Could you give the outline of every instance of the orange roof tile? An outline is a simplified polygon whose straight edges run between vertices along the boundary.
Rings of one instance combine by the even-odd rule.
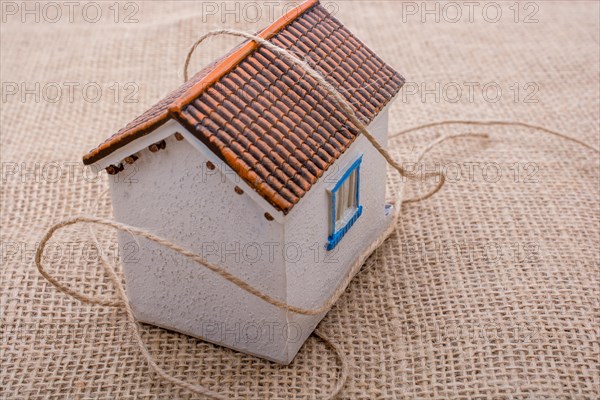
[[[252,187],[277,209],[287,213],[358,136],[358,131],[344,114],[336,108],[325,89],[299,67],[251,41],[247,41],[220,60],[205,68],[182,86],[84,157],[84,164],[93,163],[128,143],[148,133],[172,117],[177,120],[231,167]],[[261,37],[304,58],[344,95],[362,121],[369,123],[397,93],[404,82],[403,78],[377,56],[314,0],[310,0],[289,13],[260,33]]]

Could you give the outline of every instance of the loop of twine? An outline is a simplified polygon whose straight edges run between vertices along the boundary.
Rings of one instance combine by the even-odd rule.
[[[355,262],[343,282],[322,306],[316,309],[309,309],[293,306],[272,297],[235,276],[218,266],[208,262],[200,255],[190,251],[166,239],[145,230],[100,217],[82,216],[61,221],[50,228],[42,238],[36,252],[35,263],[42,276],[60,291],[85,303],[124,308],[137,345],[151,368],[164,380],[195,393],[216,399],[225,399],[226,397],[200,385],[195,385],[171,375],[158,365],[147,348],[141,336],[139,323],[135,319],[124,288],[114,268],[100,250],[102,263],[110,278],[117,289],[119,300],[92,297],[78,292],[61,283],[49,274],[42,265],[42,256],[47,243],[59,229],[79,223],[86,223],[102,225],[143,237],[174,251],[203,266],[245,291],[276,307],[292,312],[305,315],[317,315],[328,311],[343,293],[370,254],[378,248],[394,230],[403,204],[421,201],[429,198],[439,191],[445,182],[445,174],[438,172],[422,174],[421,178],[439,177],[439,183],[429,192],[416,198],[402,201],[397,201],[392,220],[385,232],[379,236]],[[371,144],[400,175],[415,180],[417,175],[408,172],[397,162],[388,153],[367,130],[345,98],[314,69],[287,50],[279,47],[255,35],[227,29],[220,29],[206,34],[194,43],[187,56],[184,67],[184,76],[187,82],[189,64],[194,50],[208,37],[222,35],[232,35],[253,40],[286,58],[301,68],[327,90],[336,103]],[[458,120],[432,123],[408,129],[393,135],[391,137],[430,127],[451,124],[463,124],[480,126],[499,125],[520,126],[539,130],[580,144],[597,152],[597,149],[579,140],[542,127],[519,122],[503,121],[466,121]],[[328,398],[334,398],[341,392],[349,375],[348,361],[337,344],[328,338],[317,328],[313,333],[333,350],[341,363],[341,374]],[[485,133],[462,133],[440,137],[423,149],[417,159],[417,163],[433,148],[448,139],[477,136],[487,138]],[[91,227],[90,232],[99,250],[100,245]],[[400,199],[401,191],[397,191],[396,198]]]
[[[127,321],[139,349],[151,368],[164,380],[194,393],[201,394],[214,399],[227,399],[221,394],[199,385],[195,385],[171,375],[158,365],[146,346],[141,336],[140,326],[134,316],[133,311],[128,301],[124,287],[116,272],[116,268],[106,258],[103,252],[99,251],[100,259],[107,274],[117,290],[118,300],[113,300],[91,296],[79,292],[61,283],[46,271],[42,262],[44,251],[49,241],[57,231],[63,228],[80,223],[96,224],[108,227],[147,239],[174,251],[203,266],[247,292],[279,308],[305,315],[317,315],[328,311],[343,293],[366,260],[389,236],[393,232],[398,220],[402,204],[419,201],[430,196],[430,193],[416,199],[406,200],[395,207],[392,221],[384,233],[380,235],[354,263],[343,282],[322,306],[316,309],[307,309],[293,306],[272,297],[226,271],[222,268],[205,260],[202,256],[186,249],[168,240],[143,229],[123,224],[113,220],[92,216],[81,216],[64,220],[52,226],[41,239],[35,255],[35,264],[41,275],[60,291],[84,303],[90,304],[124,308],[127,316]],[[313,332],[317,337],[333,350],[341,365],[341,371],[340,376],[328,398],[333,399],[341,392],[349,375],[349,368],[347,359],[337,344],[327,337],[318,328]],[[480,136],[480,134],[455,134],[441,137],[423,150],[417,159],[417,163],[424,155],[436,145],[453,138],[472,136]],[[90,233],[97,249],[101,249],[101,245],[90,226]]]
[[[125,309],[128,325],[139,349],[151,368],[164,380],[194,393],[201,394],[210,398],[221,400],[227,400],[226,396],[200,385],[193,384],[169,374],[164,368],[160,367],[148,349],[141,335],[141,328],[134,316],[133,311],[127,299],[126,291],[117,274],[116,269],[107,259],[103,252],[99,251],[101,261],[110,280],[115,286],[119,300],[111,301],[82,294],[62,284],[48,274],[43,267],[41,261],[46,244],[55,232],[67,226],[83,222],[100,224],[133,234],[137,234],[150,240],[158,239],[148,232],[110,220],[94,217],[77,217],[54,225],[44,236],[36,253],[35,262],[38,269],[43,276],[59,290],[85,303],[115,307],[121,306]],[[337,344],[322,333],[316,328],[313,334],[333,350],[341,365],[341,375],[328,398],[335,398],[343,388],[349,374],[348,362]],[[168,243],[167,247],[178,252],[179,247],[165,239],[159,238],[158,243]],[[102,248],[94,232],[90,226],[90,234],[97,249]]]

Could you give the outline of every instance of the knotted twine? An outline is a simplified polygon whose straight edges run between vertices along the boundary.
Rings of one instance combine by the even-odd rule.
[[[42,264],[42,256],[47,243],[56,232],[62,228],[80,223],[87,223],[101,225],[142,237],[168,248],[207,268],[247,292],[279,308],[292,312],[305,315],[317,315],[328,311],[344,292],[365,261],[392,233],[398,221],[403,204],[418,202],[429,198],[439,191],[445,183],[445,175],[440,172],[431,172],[420,175],[406,171],[368,131],[366,126],[357,116],[351,106],[335,87],[305,61],[296,56],[291,52],[255,35],[244,32],[227,29],[220,29],[209,32],[196,41],[187,54],[184,67],[184,81],[188,81],[188,68],[193,52],[205,40],[214,36],[227,35],[245,38],[264,46],[298,66],[325,88],[339,108],[367,139],[388,164],[403,177],[413,180],[437,177],[439,181],[433,190],[419,197],[401,201],[402,191],[397,191],[392,223],[388,227],[358,258],[341,284],[323,305],[316,309],[307,309],[294,306],[268,295],[220,267],[205,260],[202,256],[148,231],[108,219],[91,216],[80,216],[62,221],[52,226],[42,238],[36,252],[35,263],[42,276],[59,290],[85,303],[123,308],[126,312],[128,325],[132,332],[136,343],[151,368],[164,380],[198,394],[217,399],[226,399],[226,397],[203,386],[192,384],[169,374],[158,365],[148,350],[141,336],[140,325],[135,319],[132,309],[127,299],[126,291],[116,271],[116,267],[107,260],[103,252],[99,252],[103,266],[118,292],[118,300],[89,296],[78,292],[59,282],[45,270]],[[396,133],[392,137],[431,127],[453,124],[460,124],[476,126],[518,126],[541,131],[577,143],[594,151],[599,150],[584,142],[544,127],[515,121],[482,121],[448,120],[421,125]],[[349,374],[348,362],[336,343],[325,336],[317,328],[313,333],[335,352],[341,363],[341,374],[328,398],[335,398],[343,388]],[[434,147],[447,140],[460,137],[489,137],[484,133],[463,133],[443,136],[429,144],[417,157],[417,163]],[[98,249],[102,248],[94,232],[90,226],[90,233]]]

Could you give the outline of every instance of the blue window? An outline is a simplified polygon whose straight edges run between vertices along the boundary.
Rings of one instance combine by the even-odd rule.
[[[362,159],[362,154],[345,172],[330,192],[331,205],[330,228],[330,234],[328,238],[327,250],[331,250],[335,248],[342,238],[348,231],[360,216],[363,208],[360,202],[360,166]]]

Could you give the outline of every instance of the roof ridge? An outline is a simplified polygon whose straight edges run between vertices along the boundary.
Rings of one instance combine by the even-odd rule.
[[[249,40],[238,49],[218,63],[211,72],[210,72],[190,88],[173,103],[169,107],[169,112],[179,114],[181,109],[198,97],[206,90],[234,68],[261,45],[253,40]],[[305,2],[288,11],[270,25],[261,31],[257,36],[265,40],[269,40],[292,22],[311,8],[319,3],[320,0],[306,0]]]
[[[265,39],[251,37],[205,67],[184,84],[86,156],[86,165],[99,160],[169,121],[177,121],[197,139],[279,212],[287,214],[354,142],[360,132],[321,85],[291,61],[264,46],[264,41],[293,52],[300,57],[309,57],[317,70],[329,82],[336,87],[352,107],[357,116],[367,125],[375,119],[400,90],[405,80],[315,0],[309,0],[260,32]],[[121,151],[118,156],[126,156],[128,151]],[[179,102],[179,109],[172,105]],[[131,148],[129,155],[138,148]],[[245,95],[231,95],[240,92]]]

